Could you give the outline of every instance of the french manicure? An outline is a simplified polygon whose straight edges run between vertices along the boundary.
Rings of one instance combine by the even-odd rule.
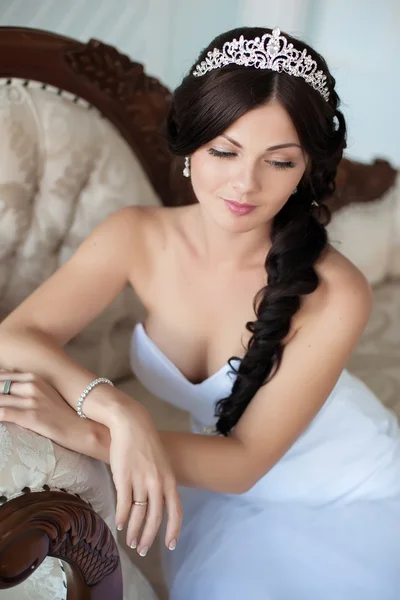
[[[171,541],[168,547],[170,551],[175,550],[176,546],[177,543],[175,539]]]
[[[124,530],[123,529],[123,525],[122,524],[118,524],[117,526],[117,530],[120,531]]]
[[[132,540],[132,541],[130,545],[130,548],[135,549],[136,549],[137,545],[137,540],[136,539]]]
[[[143,557],[146,556],[147,553],[149,548],[147,546],[145,547],[140,550],[139,555]]]

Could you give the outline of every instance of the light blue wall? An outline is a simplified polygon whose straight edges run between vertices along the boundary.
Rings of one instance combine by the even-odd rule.
[[[343,103],[343,111],[347,119],[349,132],[348,147],[348,154],[363,160],[369,160],[375,156],[387,158],[400,167],[400,69],[399,65],[400,47],[400,3],[396,0],[334,0],[312,0],[309,4],[309,13],[307,36],[311,44],[317,48],[326,59],[331,70],[337,80],[337,89]]]
[[[175,87],[193,63],[201,50],[209,44],[212,39],[222,32],[237,27],[239,0],[201,0],[201,2],[191,2],[187,0],[174,0],[178,7],[173,19],[172,35],[173,37],[171,63],[166,79],[171,87]]]

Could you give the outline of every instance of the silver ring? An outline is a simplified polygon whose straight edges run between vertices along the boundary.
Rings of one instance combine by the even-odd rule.
[[[3,388],[3,394],[6,395],[10,394],[10,390],[12,382],[11,380],[5,380]]]
[[[137,501],[133,501],[134,506],[135,505],[142,506],[146,506],[148,503],[148,501],[142,501],[144,502]]]

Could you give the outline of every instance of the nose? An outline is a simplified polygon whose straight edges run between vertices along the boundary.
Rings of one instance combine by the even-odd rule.
[[[258,192],[260,192],[261,184],[257,171],[256,164],[244,161],[241,163],[236,162],[233,168],[231,183],[233,188],[237,194],[243,195]]]

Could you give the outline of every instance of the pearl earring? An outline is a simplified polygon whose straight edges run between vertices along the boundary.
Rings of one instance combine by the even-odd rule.
[[[190,176],[190,159],[187,155],[187,157],[185,157],[185,165],[183,171],[183,176],[187,178],[191,177]]]
[[[292,195],[296,194],[298,190],[297,186],[292,193]]]

